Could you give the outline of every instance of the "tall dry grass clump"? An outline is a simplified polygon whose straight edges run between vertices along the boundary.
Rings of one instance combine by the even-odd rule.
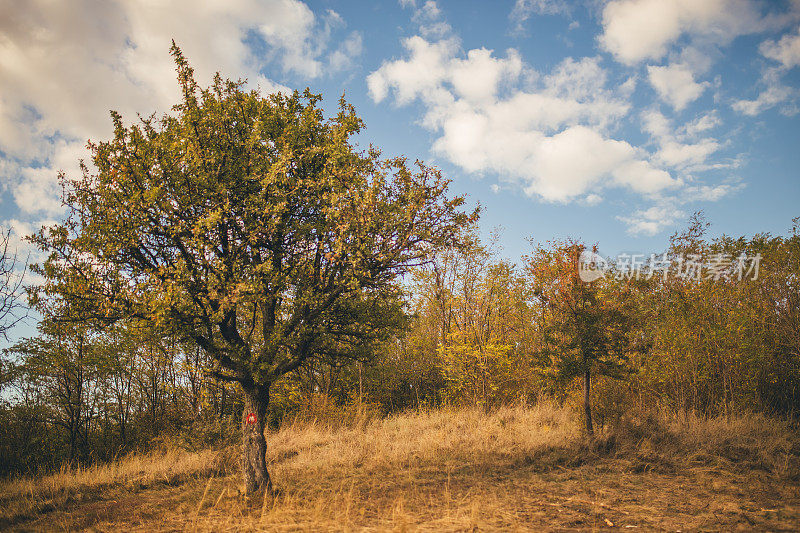
[[[754,470],[770,472],[786,479],[800,479],[800,437],[791,423],[783,419],[767,417],[758,413],[751,413],[708,418],[699,416],[691,412],[676,413],[667,411],[645,410],[630,413],[620,418],[598,442],[598,446],[623,457],[633,459],[636,464],[635,469],[658,469],[673,471],[690,466],[721,467],[732,468],[742,471]]]
[[[329,467],[345,470],[356,468],[367,469],[393,468],[410,463],[443,463],[485,460],[495,457],[512,458],[525,456],[545,446],[565,446],[580,435],[580,425],[569,409],[547,402],[541,402],[532,407],[508,406],[487,412],[479,408],[458,408],[409,412],[343,427],[323,421],[298,421],[286,425],[270,438],[271,455],[277,459],[286,458],[278,464],[281,469]]]

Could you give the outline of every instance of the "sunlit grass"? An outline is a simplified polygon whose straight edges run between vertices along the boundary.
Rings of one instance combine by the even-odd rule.
[[[547,402],[531,406],[511,406],[489,411],[471,408],[409,412],[381,419],[364,416],[343,424],[316,420],[291,422],[268,436],[268,461],[278,493],[247,498],[241,490],[237,447],[190,452],[171,447],[156,453],[131,455],[111,464],[55,473],[38,479],[20,478],[0,484],[0,524],[38,529],[57,523],[69,530],[88,526],[102,530],[198,529],[206,531],[252,529],[304,530],[399,529],[455,530],[554,527],[590,528],[622,523],[646,528],[736,526],[744,514],[765,528],[777,528],[800,515],[797,492],[799,447],[797,437],[787,423],[757,415],[712,419],[654,413],[634,413],[588,440],[573,409]],[[779,503],[769,499],[765,487],[783,497]]]

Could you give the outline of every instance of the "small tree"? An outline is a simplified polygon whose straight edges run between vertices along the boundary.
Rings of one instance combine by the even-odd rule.
[[[20,300],[25,269],[25,264],[20,265],[16,252],[10,251],[11,229],[0,233],[0,270],[0,335],[3,339],[8,340],[8,331],[25,318],[27,311],[24,305]]]
[[[170,116],[145,118],[129,127],[113,111],[114,135],[108,142],[90,143],[96,174],[84,166],[82,178],[65,182],[68,220],[32,238],[50,257],[36,270],[47,278],[41,294],[63,300],[70,320],[94,319],[110,323],[126,318],[145,319],[195,341],[216,362],[215,377],[241,384],[245,404],[242,421],[244,475],[248,492],[272,488],[265,461],[264,423],[272,383],[313,356],[343,356],[379,336],[386,321],[375,318],[393,291],[394,278],[410,266],[424,262],[432,251],[453,243],[460,228],[478,216],[462,213],[463,197],[446,198],[448,183],[438,171],[418,163],[411,169],[404,158],[381,159],[378,149],[359,152],[349,140],[364,127],[351,106],[341,99],[337,116],[326,120],[318,107],[321,97],[310,92],[261,96],[217,75],[211,87],[200,90],[181,51],[172,44],[183,99]]]
[[[88,432],[87,427],[90,415],[89,400],[91,383],[96,380],[99,367],[88,332],[82,327],[76,325],[45,320],[39,324],[39,336],[21,341],[8,351],[22,357],[17,369],[29,383],[35,384],[54,411],[50,422],[64,430],[66,435],[69,447],[69,461],[80,460],[80,451],[85,452],[88,442]]]
[[[551,372],[552,377],[560,381],[583,376],[583,404],[587,434],[593,434],[592,414],[590,396],[592,374],[621,377],[633,344],[630,335],[631,317],[624,313],[618,299],[612,297],[613,281],[601,279],[588,283],[579,278],[579,262],[585,246],[579,242],[567,241],[547,247],[538,246],[533,254],[525,258],[527,271],[542,309],[541,322],[542,343],[538,352],[541,364]]]

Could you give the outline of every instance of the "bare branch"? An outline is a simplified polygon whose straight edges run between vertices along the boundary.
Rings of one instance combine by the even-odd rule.
[[[11,230],[0,232],[0,249],[2,253],[0,260],[0,336],[7,341],[7,334],[14,326],[27,317],[28,309],[20,300],[24,276],[27,269],[27,259],[23,264],[19,261],[16,251],[9,251]]]

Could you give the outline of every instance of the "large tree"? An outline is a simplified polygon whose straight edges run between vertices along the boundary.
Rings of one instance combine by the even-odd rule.
[[[194,340],[216,362],[215,376],[241,384],[246,402],[242,418],[244,476],[248,492],[272,486],[266,469],[264,424],[271,384],[312,357],[344,356],[378,336],[386,322],[379,317],[396,295],[395,280],[406,268],[427,260],[430,253],[457,240],[461,228],[478,215],[462,212],[463,197],[447,198],[448,183],[437,170],[418,162],[411,167],[405,158],[383,159],[377,149],[358,150],[351,138],[364,128],[353,107],[341,99],[338,114],[326,119],[318,105],[322,97],[308,91],[264,96],[217,75],[209,88],[200,89],[180,49],[172,45],[182,97],[170,116],[152,116],[126,126],[119,114],[112,112],[114,134],[111,140],[89,144],[95,169],[84,166],[81,178],[64,180],[67,221],[32,238],[50,257],[35,269],[47,279],[39,295],[57,300],[64,319],[111,323],[128,318],[145,319]]]

